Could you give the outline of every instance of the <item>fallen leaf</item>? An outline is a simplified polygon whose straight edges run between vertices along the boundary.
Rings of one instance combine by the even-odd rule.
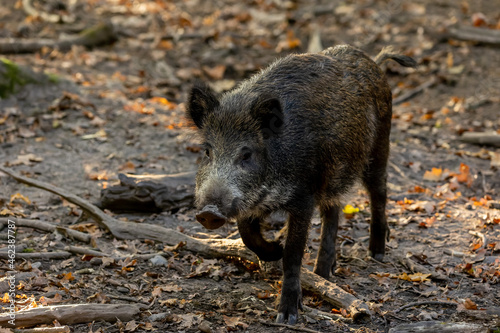
[[[93,134],[84,135],[81,137],[83,140],[96,139],[103,139],[107,138],[107,134],[104,129],[100,129],[100,130]]]
[[[464,301],[464,307],[469,310],[477,310],[478,308],[477,309],[477,304],[473,302],[473,301],[468,298]]]
[[[270,291],[266,291],[264,292],[259,292],[257,293],[257,297],[260,299],[268,299],[272,297],[272,295]]]
[[[224,77],[225,69],[226,71],[226,66],[222,65],[218,65],[216,66],[211,68],[207,66],[203,66],[203,69],[205,72],[211,79],[216,80],[220,80]]]
[[[140,325],[136,323],[135,320],[131,320],[133,321],[128,322],[125,327],[125,331],[132,331],[132,332],[136,330],[139,326]]]
[[[431,171],[426,171],[423,177],[424,180],[435,181],[440,181],[442,176],[443,172],[442,168],[435,168],[433,167]]]
[[[343,209],[344,214],[350,215],[354,215],[352,214],[359,212],[359,208],[355,208],[351,205],[346,205]]]
[[[276,52],[280,52],[284,50],[288,50],[300,47],[301,45],[301,41],[297,38],[296,38],[294,33],[293,30],[288,30],[287,33],[286,40],[280,41],[277,46],[276,48]]]
[[[10,167],[11,166],[20,165],[22,164],[27,165],[31,165],[32,163],[30,162],[42,162],[43,160],[43,158],[31,153],[30,154],[20,155],[18,155],[17,159],[13,161],[8,163]]]
[[[21,193],[16,193],[12,195],[11,194],[10,203],[11,204],[12,204],[14,200],[18,199],[22,200],[28,204],[31,204],[31,202],[29,198],[20,194]]]
[[[35,132],[30,129],[29,129],[25,127],[20,127],[18,131],[18,135],[23,138],[30,138],[35,136]]]
[[[477,13],[472,14],[471,20],[474,27],[478,27],[487,26],[488,24],[486,16],[482,13],[481,12],[477,12]]]
[[[169,284],[171,285],[165,285],[160,287],[162,291],[169,292],[178,292],[183,290],[182,287],[179,286],[174,284]]]
[[[192,314],[184,314],[180,315],[176,315],[181,319],[181,325],[180,323],[179,328],[191,328],[192,326],[201,322],[201,318],[199,316]]]
[[[241,317],[230,317],[223,315],[224,322],[225,322],[227,326],[231,329],[235,329],[238,327],[236,326],[240,326],[244,329],[246,329],[248,326],[249,325],[241,321]]]
[[[500,153],[496,152],[491,152],[490,150],[489,154],[491,159],[491,163],[490,167],[493,168],[500,169]]]
[[[161,300],[159,301],[160,305],[165,306],[172,307],[177,305],[178,301],[178,299],[176,298],[172,298],[165,300]]]

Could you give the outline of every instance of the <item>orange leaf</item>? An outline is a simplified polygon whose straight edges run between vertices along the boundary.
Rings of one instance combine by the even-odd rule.
[[[269,292],[271,291],[267,291],[263,292],[259,292],[257,293],[257,297],[260,299],[268,299],[272,297],[271,293]]]
[[[468,298],[467,298],[464,303],[465,308],[471,310],[477,310],[478,308],[477,309],[477,304],[473,302],[473,301]]]
[[[433,167],[431,171],[426,171],[423,177],[424,180],[437,181],[441,180],[441,175],[442,177],[443,172],[442,168],[435,168]]]
[[[209,74],[210,78],[211,78],[215,80],[220,80],[224,77],[225,69],[226,71],[226,66],[222,65],[219,65],[212,68],[205,66],[204,65],[203,69],[208,76]]]

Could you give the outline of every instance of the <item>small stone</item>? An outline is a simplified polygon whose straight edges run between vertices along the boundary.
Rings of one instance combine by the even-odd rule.
[[[198,325],[198,329],[202,332],[207,333],[212,333],[212,330],[210,326],[212,324],[208,321],[204,320]]]

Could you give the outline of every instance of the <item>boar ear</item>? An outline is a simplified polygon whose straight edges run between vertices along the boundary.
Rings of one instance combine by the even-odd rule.
[[[198,128],[202,128],[204,118],[208,113],[213,111],[219,104],[219,102],[214,92],[208,85],[202,83],[198,83],[193,86],[189,95],[186,115],[188,119],[193,121]]]
[[[284,122],[283,114],[281,104],[278,98],[265,96],[260,98],[253,104],[251,112],[254,117],[259,120],[265,140],[272,136],[277,135],[281,133]]]

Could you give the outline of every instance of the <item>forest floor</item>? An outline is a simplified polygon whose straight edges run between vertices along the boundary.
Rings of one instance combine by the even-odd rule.
[[[297,326],[321,332],[382,332],[403,324],[429,320],[478,323],[490,328],[500,326],[500,148],[468,144],[459,139],[464,132],[500,132],[500,51],[494,46],[442,37],[454,25],[500,29],[500,2],[490,1],[371,0],[342,2],[334,6],[331,1],[278,1],[266,0],[224,1],[86,0],[65,8],[74,19],[72,23],[50,23],[25,13],[21,1],[0,0],[0,38],[62,39],[105,20],[112,23],[119,39],[113,44],[89,48],[74,46],[66,52],[45,48],[35,53],[1,55],[16,64],[57,75],[60,83],[43,85],[28,84],[15,94],[0,100],[0,163],[26,176],[51,183],[90,201],[98,202],[101,190],[118,182],[118,173],[145,174],[170,174],[196,170],[200,147],[191,134],[183,115],[185,99],[192,84],[199,80],[210,82],[217,91],[222,93],[284,54],[318,49],[317,36],[324,48],[348,42],[374,56],[387,44],[419,61],[416,69],[403,68],[394,63],[383,65],[395,98],[427,82],[435,81],[418,95],[393,107],[387,212],[391,230],[384,264],[366,258],[370,217],[368,196],[362,188],[355,189],[345,203],[361,210],[343,221],[339,229],[337,272],[330,280],[369,304],[373,312],[372,320],[364,323],[343,322],[302,316]],[[152,241],[118,240],[86,218],[78,207],[46,191],[22,185],[0,171],[0,216],[16,219],[36,219],[86,232],[98,238],[99,250],[117,256],[150,253],[162,250],[169,253],[166,265],[155,265],[148,260],[97,263],[77,254],[66,260],[17,260],[16,271],[35,272],[37,278],[26,281],[16,293],[27,295],[25,306],[88,303],[127,303],[122,299],[153,305],[128,323],[100,321],[70,325],[72,332],[210,332],[244,331],[248,332],[291,331],[266,325],[263,321],[273,322],[280,289],[280,276],[266,276],[254,265],[228,260],[214,259]],[[106,212],[123,221],[146,222],[168,227],[200,239],[238,237],[234,223],[210,232],[195,221],[193,207],[170,212],[125,214]],[[16,245],[25,245],[34,252],[55,251],[78,242],[29,228],[17,228]],[[312,269],[317,250],[320,226],[317,214],[313,220],[303,266]],[[304,304],[324,311],[346,314],[345,310],[334,308],[315,294],[305,292]],[[404,256],[441,275],[440,280],[415,272],[400,264]],[[50,0],[32,1],[38,10],[55,13],[71,3]],[[403,305],[423,301],[447,301],[457,305],[430,304],[400,309]],[[0,261],[1,274],[6,271],[7,261]],[[149,315],[165,313],[157,322]]]

